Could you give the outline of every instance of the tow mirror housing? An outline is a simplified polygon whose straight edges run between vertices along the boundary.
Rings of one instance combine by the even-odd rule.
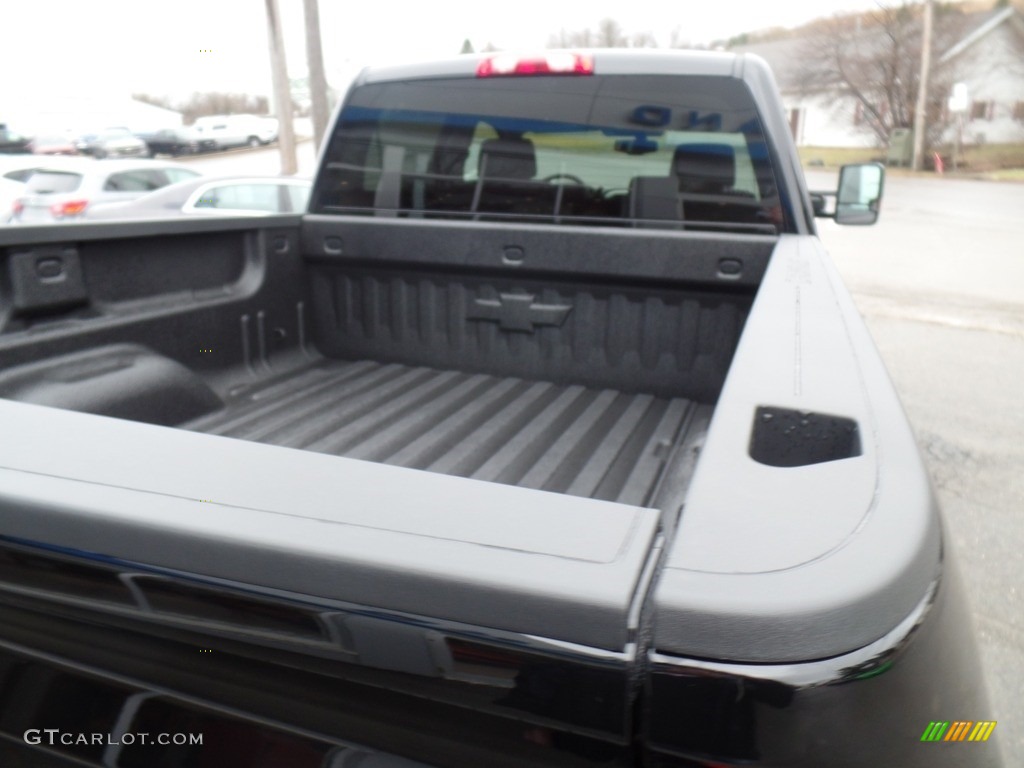
[[[879,215],[884,185],[885,168],[877,163],[845,165],[840,171],[838,188],[836,192],[811,192],[815,216],[833,218],[837,224],[850,225],[871,225],[876,223]],[[826,197],[834,197],[836,201],[834,212],[827,212]]]

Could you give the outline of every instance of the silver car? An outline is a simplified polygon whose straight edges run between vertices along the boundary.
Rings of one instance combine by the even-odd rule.
[[[86,219],[146,219],[176,217],[184,215],[265,215],[277,213],[303,213],[306,209],[311,188],[310,179],[290,177],[201,177],[168,186],[129,202],[104,204],[92,207],[86,214]]]
[[[175,163],[151,160],[121,160],[99,161],[82,158],[79,163],[71,163],[69,157],[59,164],[43,166],[28,178],[23,195],[16,200],[13,206],[13,221],[22,223],[53,222],[80,220],[90,207],[99,203],[128,201],[168,185],[200,176],[196,171]]]

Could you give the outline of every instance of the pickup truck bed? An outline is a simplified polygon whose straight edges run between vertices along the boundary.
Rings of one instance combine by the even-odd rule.
[[[721,53],[604,51],[520,60],[488,56],[364,71],[336,114],[306,215],[18,227],[0,235],[0,740],[106,768],[342,768],[594,768],[999,766],[997,743],[924,744],[921,735],[950,718],[990,718],[953,555],[912,433],[868,333],[814,231],[813,214],[864,225],[876,220],[885,176],[878,166],[846,166],[835,193],[809,194],[774,81],[760,59]],[[133,743],[127,734],[188,733],[206,741]],[[113,734],[104,744],[50,739],[55,734]]]
[[[133,223],[115,240],[99,226],[72,225],[44,233],[13,255],[18,292],[1,340],[0,407],[13,407],[7,422],[35,430],[33,445],[18,445],[2,462],[30,496],[44,491],[47,509],[22,518],[23,496],[4,509],[7,535],[26,541],[47,535],[55,545],[245,585],[398,611],[422,611],[421,591],[432,581],[435,617],[619,651],[635,636],[634,594],[658,553],[660,536],[674,529],[712,416],[776,238],[623,229],[345,218],[309,216],[256,225],[248,221],[187,222]],[[77,269],[87,299],[68,298],[75,274],[56,287],[35,280],[39,262],[55,258]],[[123,492],[143,494],[152,502],[106,515]],[[43,474],[69,480],[38,484]]]
[[[712,408],[683,398],[665,398],[643,394],[370,361],[325,360],[234,393],[223,410],[181,425],[197,431],[459,476],[642,506],[653,506],[666,466],[680,444],[705,430]]]

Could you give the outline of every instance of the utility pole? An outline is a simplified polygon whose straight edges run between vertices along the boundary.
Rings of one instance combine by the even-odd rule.
[[[928,100],[928,85],[932,44],[933,4],[932,0],[926,0],[924,11],[921,62],[919,81],[919,87],[915,109],[914,124],[913,157],[912,168],[919,172],[922,168],[923,153],[926,125],[926,115]]]
[[[329,117],[329,110],[327,100],[327,85],[323,62],[318,5],[319,0],[304,0],[304,8],[307,60],[309,73],[309,83],[312,106],[312,119],[315,147],[318,151],[322,145]]]
[[[297,161],[293,119],[292,103],[284,53],[283,37],[277,0],[265,0],[267,18],[273,87],[273,92],[279,126],[279,146],[281,158],[281,174],[286,175],[294,175],[297,171]]]

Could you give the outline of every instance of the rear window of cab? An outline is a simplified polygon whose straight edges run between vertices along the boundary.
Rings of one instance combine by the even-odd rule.
[[[578,76],[431,79],[367,84],[352,89],[338,120],[313,197],[312,212],[427,218],[453,218],[743,231],[774,234],[783,228],[782,214],[770,156],[753,100],[742,81],[723,77],[644,75]]]

